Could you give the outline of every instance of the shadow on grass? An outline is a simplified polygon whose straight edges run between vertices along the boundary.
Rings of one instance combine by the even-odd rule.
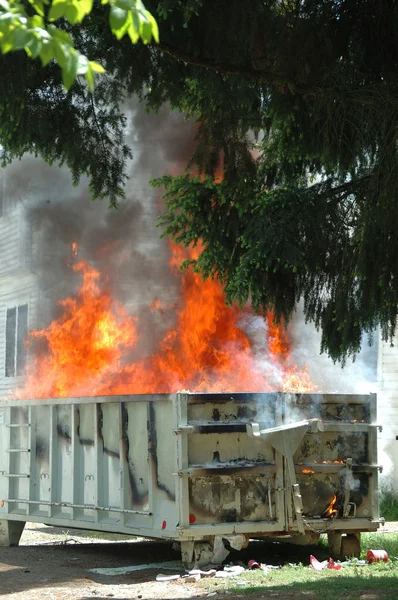
[[[347,575],[342,572],[316,573],[316,580],[278,584],[259,585],[247,584],[239,589],[228,589],[230,599],[243,596],[249,597],[275,598],[275,600],[294,600],[298,598],[309,600],[377,600],[381,598],[392,600],[398,600],[398,570],[376,575],[372,574],[365,576],[360,573],[353,575]]]

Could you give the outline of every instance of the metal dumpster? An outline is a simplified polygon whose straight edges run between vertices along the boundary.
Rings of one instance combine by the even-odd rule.
[[[247,545],[249,538],[285,538],[298,543],[313,543],[321,533],[327,533],[332,553],[337,556],[358,553],[360,531],[375,531],[379,525],[377,446],[376,395],[263,393],[238,393],[206,394],[178,393],[169,395],[137,395],[0,402],[0,545],[18,544],[25,521],[174,540],[181,543],[183,562],[189,565],[221,560],[231,547],[239,549]]]

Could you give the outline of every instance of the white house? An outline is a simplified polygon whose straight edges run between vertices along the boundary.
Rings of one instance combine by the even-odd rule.
[[[24,203],[18,202],[11,202],[5,192],[5,187],[1,180],[0,189],[0,341],[0,395],[4,395],[20,383],[26,361],[26,348],[23,342],[28,330],[37,325],[39,298],[37,276],[33,270],[34,258],[38,248],[38,231],[34,236],[33,225],[26,219]]]

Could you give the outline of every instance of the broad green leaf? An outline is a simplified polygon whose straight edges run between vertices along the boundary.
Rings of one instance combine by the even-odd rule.
[[[14,22],[14,15],[10,12],[0,13],[0,21],[5,24]]]
[[[28,0],[29,2],[34,8],[38,15],[39,15],[42,17],[44,17],[45,13],[44,12],[44,4],[42,0]]]
[[[13,45],[13,50],[20,50],[24,48],[30,41],[32,36],[27,30],[19,27],[16,27],[13,31],[11,35],[11,41]]]
[[[89,63],[85,76],[90,92],[93,93],[94,91],[95,83],[94,85],[95,76],[93,70],[91,66],[91,63]]]
[[[134,0],[114,0],[113,5],[123,9],[127,11],[134,10],[135,10],[135,5]]]
[[[137,42],[139,39],[139,34],[136,29],[135,29],[133,24],[131,24],[128,29],[127,32],[133,44],[137,43]]]
[[[71,2],[67,0],[53,0],[49,13],[49,17],[50,21],[54,21],[60,18],[65,17],[68,9],[71,5]]]
[[[95,72],[101,73],[105,73],[105,70],[102,65],[96,62],[92,61],[90,61],[90,65],[92,70]]]
[[[142,40],[145,43],[143,44],[147,44],[151,41],[152,37],[152,28],[151,24],[147,21],[143,22],[142,21],[140,32]]]
[[[83,13],[83,17],[91,13],[93,5],[93,0],[80,0],[81,13],[82,12]]]
[[[139,38],[139,34],[141,26],[141,16],[139,12],[135,10],[134,10],[131,12],[133,27],[134,25],[134,29],[137,33]]]
[[[29,57],[36,58],[39,56],[42,48],[42,43],[40,39],[39,40],[37,36],[33,35],[32,35],[30,40],[26,45],[25,49]]]
[[[9,36],[8,37],[4,37],[1,41],[1,49],[3,54],[6,54],[14,49],[14,45],[12,40],[11,40]]]
[[[68,6],[65,12],[65,18],[73,25],[80,21],[81,21],[78,3],[76,2],[68,2]]]
[[[68,59],[69,61],[70,48],[64,44],[59,42],[58,40],[54,40],[54,54],[57,61],[61,68],[64,69],[67,65]]]
[[[62,76],[65,88],[69,89],[78,75],[85,76],[89,89],[93,92],[96,73],[105,73],[104,68],[98,63],[92,61],[75,50],[71,34],[51,23],[46,24],[44,18],[46,13],[45,6],[49,6],[48,20],[55,21],[63,17],[73,25],[82,21],[93,9],[93,0],[27,0],[37,13],[29,18],[20,0],[0,0],[0,51],[4,53],[24,49],[30,58],[40,57],[43,67],[55,58],[62,71]],[[119,40],[127,33],[134,44],[141,38],[144,43],[149,43],[153,37],[157,42],[159,38],[156,21],[146,9],[141,0],[101,0],[101,5],[111,4],[109,18],[110,29]]]
[[[65,31],[61,30],[56,27],[50,24],[48,28],[54,39],[58,40],[60,43],[64,43],[72,47],[73,43],[71,38],[69,34]]]
[[[62,70],[62,76],[64,87],[68,90],[73,84],[77,75],[78,68],[79,64],[79,53],[71,48],[69,55],[69,59],[66,63]]]
[[[110,10],[109,20],[110,26],[112,31],[118,39],[121,39],[125,33],[128,26],[128,21],[129,13],[121,8],[114,6],[112,6]]]
[[[42,17],[38,15],[35,15],[29,19],[29,28],[39,28],[44,30],[45,26],[44,21]]]
[[[152,26],[152,33],[153,37],[158,44],[159,42],[159,30],[158,25],[155,19],[152,14],[148,11],[146,11],[147,18],[148,18]]]
[[[40,58],[42,62],[42,65],[45,66],[54,58],[54,52],[53,45],[52,41],[46,41],[42,46],[40,54]]]

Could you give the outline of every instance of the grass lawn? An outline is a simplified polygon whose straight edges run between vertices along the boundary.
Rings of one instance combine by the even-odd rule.
[[[304,558],[302,562],[295,565],[286,565],[279,569],[273,569],[265,573],[260,570],[246,572],[234,579],[205,579],[200,582],[201,588],[209,594],[217,592],[217,596],[224,595],[232,599],[241,596],[250,595],[253,600],[262,598],[280,600],[294,600],[298,598],[305,600],[336,600],[341,598],[345,600],[377,600],[381,598],[391,600],[398,600],[398,557],[398,534],[362,534],[361,541],[362,550],[360,558],[365,558],[368,549],[383,549],[388,552],[390,559],[388,563],[380,563],[364,566],[342,566],[340,571],[326,570],[317,573],[309,565],[309,555],[313,554],[322,561],[327,554],[327,547],[323,538],[317,546],[299,549]],[[281,548],[280,544],[268,544],[269,552],[272,552],[272,547]]]

